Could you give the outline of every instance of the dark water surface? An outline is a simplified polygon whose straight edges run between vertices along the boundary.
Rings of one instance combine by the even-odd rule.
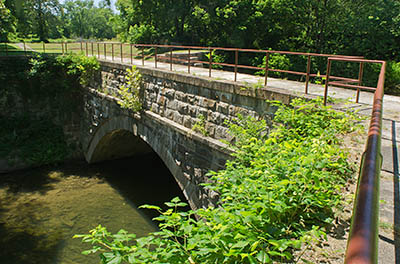
[[[45,264],[49,263],[82,264],[96,264],[100,262],[98,256],[82,256],[81,252],[89,248],[89,244],[82,244],[79,239],[72,239],[72,235],[85,233],[100,224],[115,233],[122,228],[141,237],[157,229],[150,219],[154,216],[143,210],[137,210],[138,206],[144,204],[154,204],[159,205],[178,195],[184,200],[182,193],[169,171],[155,153],[141,157],[137,157],[94,165],[88,165],[84,163],[50,168],[42,168],[0,175],[0,264]]]

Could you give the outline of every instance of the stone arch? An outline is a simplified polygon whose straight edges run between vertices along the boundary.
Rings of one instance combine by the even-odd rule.
[[[158,155],[167,167],[175,179],[189,203],[192,209],[199,208],[198,202],[193,199],[193,192],[194,186],[184,176],[184,174],[169,146],[171,145],[171,139],[167,137],[158,136],[154,129],[149,127],[144,120],[138,120],[132,117],[126,116],[117,116],[105,121],[95,132],[91,138],[88,147],[84,154],[88,163],[93,163],[113,159],[125,157],[137,154],[142,154],[154,152]],[[129,144],[125,143],[129,140]]]
[[[137,154],[143,154],[152,152],[151,147],[146,144],[137,134],[137,125],[134,119],[126,116],[119,116],[106,121],[97,129],[90,142],[87,151],[85,151],[85,157],[88,163],[94,163],[102,161],[109,160],[131,156]]]

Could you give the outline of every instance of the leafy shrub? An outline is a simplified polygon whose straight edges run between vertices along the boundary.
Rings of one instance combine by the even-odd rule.
[[[396,95],[400,95],[400,62],[390,61],[387,64],[385,80],[385,93]]]
[[[99,70],[100,66],[99,62],[97,61],[96,57],[88,57],[83,54],[68,53],[68,54],[56,57],[56,60],[59,66],[66,70],[67,75],[73,76],[79,79],[81,85],[87,85],[93,76],[95,71]]]
[[[292,66],[292,64],[287,56],[283,54],[270,54],[269,57],[268,63],[268,67],[269,69],[290,70]],[[273,72],[269,71],[269,76],[274,77],[285,77],[287,74],[279,72]],[[265,69],[266,65],[266,56],[263,56],[263,61],[261,65],[258,65],[258,67],[263,67],[261,68]],[[265,70],[262,70],[260,71],[255,74],[264,75],[265,75]]]
[[[33,94],[42,97],[47,95],[47,96],[75,90],[81,85],[87,85],[96,71],[101,67],[95,57],[87,57],[82,54],[77,54],[70,53],[56,57],[50,56],[43,56],[39,55],[29,60],[31,66],[28,75],[33,91],[29,91]]]
[[[222,54],[217,53],[216,50],[213,49],[211,52],[205,54],[206,58],[208,59],[207,62],[209,62],[211,55],[212,62],[217,63],[224,63],[226,60],[226,56]],[[212,67],[214,69],[221,69],[224,67],[221,65],[213,64]]]
[[[129,27],[129,33],[124,35],[123,38],[126,39],[132,43],[155,43],[158,38],[159,38],[159,34],[156,30],[154,26],[150,25],[144,25],[146,24],[139,25],[135,24],[135,25]]]
[[[206,119],[204,115],[200,114],[199,116],[198,114],[198,121],[193,125],[192,130],[196,132],[203,134],[201,135],[207,136],[208,134],[208,133],[205,127],[206,123]]]
[[[226,162],[226,169],[208,173],[212,183],[204,184],[207,189],[219,193],[220,199],[217,207],[185,212],[178,209],[187,205],[176,198],[165,204],[170,208],[164,211],[158,206],[145,205],[141,207],[158,211],[161,215],[153,219],[159,222],[159,232],[152,233],[145,237],[137,238],[123,230],[114,235],[101,226],[91,230],[90,234],[74,236],[94,246],[84,254],[100,252],[102,263],[192,263],[271,263],[275,261],[296,261],[292,253],[306,243],[311,243],[311,237],[320,238],[325,236],[326,229],[334,220],[336,210],[341,207],[342,199],[341,192],[353,170],[347,160],[347,153],[342,150],[339,145],[338,135],[354,130],[355,113],[336,112],[322,105],[322,99],[309,102],[299,99],[286,106],[277,102],[272,102],[278,109],[275,116],[273,129],[267,134],[266,122],[250,117],[238,116],[238,120],[230,124],[230,131],[236,140],[231,147],[235,149],[232,160]],[[195,215],[202,220],[194,220]]]
[[[137,112],[142,109],[142,105],[140,101],[140,92],[141,80],[142,76],[136,68],[136,66],[132,66],[132,69],[127,69],[127,73],[125,77],[126,79],[126,85],[122,85],[119,90],[119,96],[121,100],[117,102],[122,108],[134,110],[132,111]]]

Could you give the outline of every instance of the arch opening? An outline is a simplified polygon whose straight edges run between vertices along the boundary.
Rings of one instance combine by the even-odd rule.
[[[89,161],[87,162],[91,163],[95,163],[108,160],[112,160],[124,158],[133,156],[137,155],[141,155],[148,154],[154,152],[150,146],[139,137],[134,135],[133,133],[124,129],[117,129],[119,130],[114,130],[104,135],[97,144]]]
[[[86,156],[87,161],[92,164],[97,163],[106,172],[113,176],[106,181],[110,183],[126,197],[137,205],[146,204],[153,204],[164,208],[164,203],[177,196],[183,201],[191,205],[185,209],[194,208],[192,203],[185,192],[185,187],[179,180],[182,173],[174,161],[171,155],[159,144],[155,143],[147,137],[142,137],[131,131],[124,128],[110,128],[106,125],[106,131],[100,129],[94,136]],[[145,212],[151,218],[157,216],[156,212]],[[142,186],[140,192],[131,186],[138,185]],[[117,171],[117,174],[110,172]],[[131,130],[136,132],[135,128]]]

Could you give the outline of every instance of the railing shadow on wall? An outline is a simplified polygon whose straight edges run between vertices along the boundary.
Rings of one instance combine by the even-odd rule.
[[[88,56],[95,56],[100,59],[140,64],[157,68],[161,62],[169,64],[169,69],[173,71],[173,64],[186,65],[188,74],[196,64],[208,68],[208,76],[212,78],[212,69],[222,67],[230,70],[233,74],[233,81],[238,81],[238,74],[241,70],[256,71],[263,71],[264,87],[268,85],[268,76],[270,72],[303,76],[305,80],[304,94],[308,94],[310,78],[318,77],[325,81],[324,104],[327,104],[329,86],[337,86],[356,90],[356,102],[358,104],[361,90],[374,91],[373,106],[366,147],[361,163],[354,206],[351,226],[345,260],[346,264],[371,263],[376,263],[377,257],[379,185],[380,170],[382,162],[381,147],[382,108],[383,100],[386,62],[378,60],[368,60],[358,56],[351,56],[282,51],[213,47],[147,44],[129,44],[110,42],[75,42],[67,43],[17,43],[0,45],[0,54],[8,56],[17,55],[30,55],[36,53],[54,53],[63,54],[67,52],[80,52]],[[270,67],[271,57],[276,54],[285,55],[301,56],[306,62],[304,66],[304,71],[284,69],[279,69],[275,67]],[[343,62],[359,64],[358,71],[358,78],[341,77],[331,75],[332,62]],[[381,64],[377,87],[363,86],[363,77],[365,64]],[[243,64],[239,63],[240,53],[260,53],[264,60],[263,67]],[[316,58],[326,59],[326,74],[312,72],[312,61]],[[234,64],[217,61],[213,57],[216,51],[232,52]],[[194,52],[203,52],[206,58],[202,60],[191,57]],[[175,53],[178,49],[185,56],[179,56]]]

